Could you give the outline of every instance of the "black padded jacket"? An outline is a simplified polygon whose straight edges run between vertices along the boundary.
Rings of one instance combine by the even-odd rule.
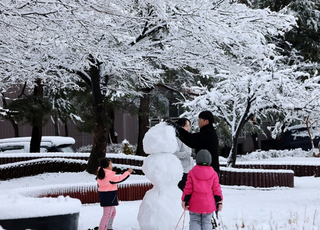
[[[185,130],[181,127],[177,128],[177,132],[178,131],[180,136],[179,137],[181,141],[191,148],[193,148],[196,150],[196,154],[200,149],[205,149],[209,151],[212,157],[212,161],[211,165],[215,171],[219,174],[220,174],[219,158],[218,149],[219,144],[218,143],[218,138],[215,130],[211,123],[200,128],[200,132],[194,133],[190,133]]]

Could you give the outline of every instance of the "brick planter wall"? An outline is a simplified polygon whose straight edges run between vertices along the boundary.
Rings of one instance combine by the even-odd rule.
[[[87,162],[82,160],[75,160],[56,158],[48,158],[44,159],[38,159],[32,160],[13,163],[10,164],[0,165],[0,180],[4,180],[23,177],[36,175],[48,172],[80,172],[86,170],[87,166]]]
[[[311,162],[263,162],[263,163],[255,161],[250,161],[252,162],[238,162],[235,167],[237,168],[248,169],[285,169],[294,171],[294,176],[299,176],[297,177],[306,176],[311,176],[320,177],[320,165],[319,163]]]
[[[263,163],[255,161],[256,162],[238,162],[236,166],[238,168],[221,168],[220,182],[224,185],[241,185],[257,187],[269,187],[280,186],[293,187],[294,183],[293,180],[294,176],[320,176],[320,165],[309,163],[288,162],[263,162]],[[90,154],[81,154],[79,153],[66,155],[60,154],[38,153],[40,154],[8,154],[0,155],[0,180],[36,175],[47,172],[80,172],[86,170],[87,160]],[[135,156],[120,154],[106,154],[114,163],[114,170],[118,173],[123,173],[129,167],[133,167],[135,175],[144,175],[141,168],[145,157]],[[59,158],[54,158],[53,156],[57,156]],[[131,194],[128,191],[128,196]],[[47,158],[40,158],[44,156]]]
[[[48,158],[52,159],[53,158],[59,158],[79,160],[83,160],[88,161],[89,154],[64,154],[54,153],[56,154],[50,153],[33,153],[17,154],[11,153],[13,154],[0,154],[0,165],[7,164],[24,161],[28,161],[36,159],[41,159]]]
[[[0,180],[4,180],[23,177],[36,175],[48,172],[81,172],[87,169],[87,163],[90,153],[67,153],[69,154],[61,153],[23,153],[25,154],[17,153],[13,153],[11,154],[0,154]],[[144,175],[141,168],[143,161],[145,157],[120,154],[106,154],[106,157],[110,158],[114,164],[114,170],[118,173],[122,173],[128,169],[128,167],[132,167],[134,170],[133,174],[140,175]]]
[[[0,165],[5,164],[13,163],[23,161],[27,161],[35,159],[52,158],[63,158],[88,161],[90,153],[67,153],[69,154],[63,153],[22,153],[24,154],[18,153],[12,153],[10,154],[0,154]],[[106,157],[110,158],[114,164],[122,164],[134,166],[142,166],[143,162],[146,157],[130,155],[118,154],[106,154]]]
[[[243,169],[227,168],[221,167],[220,172],[220,184],[225,185],[229,185],[248,186],[264,188],[271,187],[294,187],[294,172],[291,170],[263,170],[247,169]]]
[[[35,197],[49,197],[68,196],[79,199],[83,204],[94,203],[98,203],[99,201],[97,186],[95,185],[86,185],[88,186],[82,185],[84,186],[77,186],[53,189],[40,191],[35,193]],[[118,192],[119,192],[118,196],[120,201],[127,201],[142,200],[146,192],[154,186],[150,183],[138,183],[126,184],[118,184]]]

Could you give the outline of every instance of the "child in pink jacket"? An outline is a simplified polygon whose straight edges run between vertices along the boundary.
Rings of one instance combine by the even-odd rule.
[[[190,218],[189,230],[212,230],[211,218],[214,211],[216,211],[216,203],[220,212],[222,209],[222,203],[223,197],[220,184],[218,175],[213,169],[210,165],[212,160],[211,155],[207,150],[200,150],[196,156],[196,166],[191,170],[189,172],[187,179],[186,185],[183,192],[182,199],[182,206],[185,210],[189,210]]]
[[[97,177],[98,188],[100,205],[103,207],[103,215],[100,222],[99,230],[112,230],[112,226],[114,218],[116,214],[116,210],[115,208],[118,204],[118,196],[117,183],[123,182],[125,180],[129,177],[133,170],[130,168],[124,173],[122,175],[116,176],[114,171],[112,171],[112,164],[111,160],[107,158],[100,159],[100,167],[98,168]]]

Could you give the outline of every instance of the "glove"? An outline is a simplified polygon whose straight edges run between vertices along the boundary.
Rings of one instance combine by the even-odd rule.
[[[222,210],[223,203],[221,202],[216,202],[216,213],[219,213],[217,212]]]

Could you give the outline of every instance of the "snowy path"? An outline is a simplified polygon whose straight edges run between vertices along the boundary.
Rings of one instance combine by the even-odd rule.
[[[224,197],[224,211],[220,213],[221,219],[228,229],[232,230],[236,229],[244,224],[244,229],[266,230],[270,230],[271,226],[280,229],[300,230],[304,228],[306,230],[320,230],[320,198],[319,194],[320,188],[320,178],[308,177],[295,178],[295,188],[289,188],[258,189],[249,187],[227,186],[222,186]],[[59,184],[86,183],[92,183],[95,176],[83,172],[81,173],[48,173],[36,176],[9,180],[7,181],[0,181],[0,189],[1,193],[13,192],[16,189],[20,190],[29,189],[35,186],[55,186]],[[139,225],[137,219],[137,215],[141,201],[132,201],[128,202],[121,202],[117,209],[117,215],[115,219],[114,226],[114,230],[139,230]],[[85,230],[97,226],[100,220],[102,208],[97,204],[82,205],[78,230]],[[146,181],[146,177],[134,175],[128,179],[127,183],[138,181]],[[188,215],[185,222],[187,227]]]
[[[222,186],[224,197],[224,210],[220,214],[221,219],[227,228],[224,229],[234,230],[238,227],[245,226],[241,229],[269,230],[273,229],[308,230],[320,230],[320,196],[318,195],[320,190],[320,178],[299,178],[295,177],[295,188],[258,189],[246,187]],[[141,201],[134,201],[132,202],[122,202],[117,208],[117,215],[114,224],[114,230],[139,230],[139,225],[136,216],[138,212]],[[81,210],[80,217],[79,230],[87,230],[89,227],[93,227],[98,225],[102,211],[98,204],[92,204],[90,205],[83,205]],[[185,222],[188,227],[188,215]]]

